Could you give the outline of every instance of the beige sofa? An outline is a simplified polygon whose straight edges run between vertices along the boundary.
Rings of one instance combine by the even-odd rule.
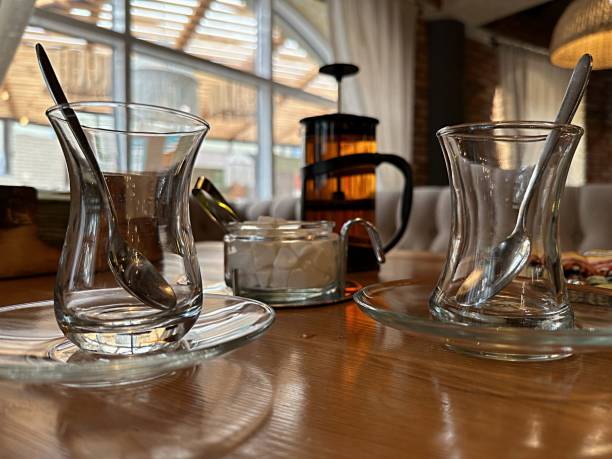
[[[612,249],[612,184],[589,184],[578,188],[566,187],[561,207],[560,228],[561,247],[563,251],[580,251],[596,249]],[[450,199],[450,190],[446,187],[435,187],[426,186],[414,188],[413,203],[409,226],[396,249],[445,253],[449,239],[451,214]],[[238,211],[244,219],[253,220],[262,215],[269,215],[280,218],[295,219],[299,214],[299,198],[282,198],[277,200],[248,203],[236,206]],[[389,239],[395,230],[398,220],[399,193],[384,192],[377,195],[377,224],[384,240]],[[222,233],[197,208],[197,204],[193,204],[192,213],[192,224],[196,240],[210,240],[221,239]]]

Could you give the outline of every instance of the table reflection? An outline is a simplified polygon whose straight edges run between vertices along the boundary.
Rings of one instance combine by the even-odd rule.
[[[183,370],[143,383],[101,388],[77,388],[58,385],[46,385],[27,386],[21,391],[15,385],[13,401],[17,405],[8,411],[0,430],[19,432],[35,428],[38,436],[53,437],[61,450],[68,452],[68,457],[83,458],[114,457],[192,458],[204,456],[213,458],[224,456],[248,438],[262,426],[270,414],[273,400],[273,387],[268,377],[256,367],[218,359],[191,369]],[[37,413],[46,413],[42,418]]]

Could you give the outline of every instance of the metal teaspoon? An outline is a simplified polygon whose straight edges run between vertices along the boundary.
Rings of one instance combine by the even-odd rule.
[[[518,211],[516,224],[511,234],[492,250],[490,257],[479,267],[473,270],[464,280],[456,293],[456,302],[466,306],[476,306],[486,301],[504,289],[524,267],[531,252],[531,242],[526,230],[526,216],[536,188],[537,183],[541,180],[547,165],[554,152],[554,147],[560,134],[553,130],[548,136],[541,155],[532,173]],[[592,56],[586,53],[578,61],[573,71],[555,122],[560,125],[570,123],[586,90],[592,66]]]
[[[68,105],[67,107],[60,107],[77,142],[91,168],[107,212],[109,228],[109,242],[108,261],[115,278],[121,286],[145,304],[158,309],[170,309],[176,307],[177,299],[172,288],[166,281],[151,262],[140,252],[130,245],[121,235],[117,225],[118,218],[106,182],[76,114]],[[42,45],[37,43],[36,51],[39,64],[47,87],[56,104],[60,105],[69,104],[47,55]]]

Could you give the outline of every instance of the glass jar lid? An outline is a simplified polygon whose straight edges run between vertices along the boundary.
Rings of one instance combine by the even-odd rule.
[[[276,240],[310,240],[324,238],[334,235],[333,230],[335,223],[331,221],[291,221],[271,219],[264,221],[253,221],[233,222],[226,225],[227,234],[226,237],[251,240],[255,239]]]

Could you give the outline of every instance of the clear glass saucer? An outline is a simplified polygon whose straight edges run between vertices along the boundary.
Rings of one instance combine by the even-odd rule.
[[[312,307],[333,305],[351,300],[354,294],[362,288],[362,285],[355,281],[351,280],[347,280],[346,282],[344,294],[341,296],[329,295],[325,295],[301,301],[274,303],[270,303],[270,306],[276,309],[285,308],[291,308]]]
[[[56,382],[79,385],[112,385],[147,380],[183,368],[192,366],[203,360],[220,355],[243,345],[259,336],[272,324],[275,315],[272,308],[261,302],[232,296],[205,294],[202,313],[191,330],[175,347],[158,352],[139,356],[103,356],[80,351],[76,346],[66,339],[58,327],[54,315],[53,300],[0,307],[0,379],[5,379],[32,382]]]
[[[581,295],[580,289],[573,288],[570,293],[575,317],[575,327],[571,329],[552,331],[520,328],[500,327],[470,326],[437,321],[432,318],[429,311],[429,298],[434,288],[435,280],[427,279],[408,279],[404,280],[369,285],[355,294],[354,300],[364,312],[380,323],[405,332],[437,341],[454,350],[484,357],[505,360],[552,360],[567,357],[575,353],[606,351],[612,350],[612,302],[603,297],[594,299],[591,292],[587,295]]]
[[[288,308],[292,308],[311,307],[332,305],[352,300],[354,294],[363,287],[358,281],[347,280],[346,283],[344,295],[339,297],[334,295],[325,295],[301,301],[283,302],[269,302],[268,304],[275,309]],[[206,286],[203,290],[206,293],[232,295],[232,289],[226,286],[224,282],[220,282],[218,283],[212,283]]]

